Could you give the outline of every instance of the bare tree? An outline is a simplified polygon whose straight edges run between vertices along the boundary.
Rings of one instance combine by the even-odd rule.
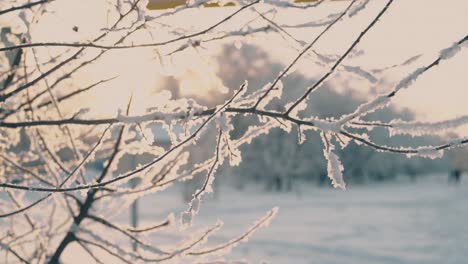
[[[308,23],[282,24],[275,21],[275,14],[297,9],[305,12],[323,7],[325,1],[296,1],[266,0],[219,2],[196,0],[165,6],[164,1],[120,0],[99,2],[107,13],[105,25],[95,24],[96,28],[74,26],[56,34],[50,41],[39,38],[35,28],[49,15],[60,15],[60,5],[66,5],[63,0],[15,1],[0,2],[0,18],[4,17],[2,24],[0,107],[0,154],[1,220],[0,245],[3,261],[29,263],[59,263],[71,244],[77,244],[99,264],[104,254],[122,263],[161,262],[177,259],[202,259],[208,256],[225,253],[269,221],[277,211],[275,207],[243,234],[215,247],[204,246],[207,237],[220,228],[220,223],[208,228],[182,245],[159,247],[140,238],[138,234],[155,232],[175,222],[164,219],[156,220],[154,225],[138,228],[122,226],[113,222],[111,217],[129,206],[136,198],[161,190],[176,182],[189,179],[194,175],[204,173],[201,187],[193,193],[186,211],[181,214],[182,225],[189,225],[205,194],[212,191],[212,184],[220,165],[238,166],[242,159],[241,146],[267,134],[275,127],[290,133],[295,126],[300,144],[307,140],[304,133],[311,130],[321,135],[328,174],[333,186],[345,189],[343,169],[337,149],[346,147],[347,142],[354,141],[363,147],[410,156],[440,157],[445,150],[468,144],[468,138],[459,138],[440,145],[409,148],[380,145],[367,136],[366,131],[379,127],[387,129],[393,134],[430,135],[453,129],[468,123],[467,116],[435,123],[393,121],[389,122],[365,121],[367,115],[383,107],[420,77],[430,73],[468,45],[468,35],[461,36],[439,54],[427,54],[433,60],[424,66],[411,71],[389,91],[381,94],[339,118],[322,119],[307,114],[308,99],[336,72],[350,72],[368,79],[378,79],[383,77],[345,63],[369,32],[378,30],[379,22],[392,12],[393,0],[383,1],[380,9],[340,54],[322,54],[314,49],[335,26],[359,15],[370,0],[346,1],[344,9],[323,19],[309,19]],[[126,104],[115,107],[117,96],[111,92],[104,101],[86,104],[96,90],[121,80],[110,75],[84,84],[82,76],[97,70],[92,66],[109,59],[115,64],[128,63],[117,59],[121,51],[146,50],[163,64],[178,54],[186,52],[203,52],[213,43],[233,43],[267,34],[280,35],[297,53],[269,84],[262,87],[249,87],[247,82],[241,83],[215,106],[202,105],[189,98],[173,98],[164,91],[154,96],[155,103],[141,108],[129,92],[125,99]],[[283,87],[282,81],[302,60],[311,60],[324,69],[324,73],[315,81],[302,88]],[[202,16],[200,9],[225,5],[230,6],[216,22],[208,24],[193,18],[194,27],[181,28],[167,23],[173,16]],[[196,155],[196,143],[203,137],[210,137],[209,156],[191,163],[189,155]],[[253,123],[239,137],[231,138],[234,117],[254,119]],[[151,159],[124,170],[118,167],[123,157],[143,155]],[[307,44],[292,33],[296,27],[320,29]],[[161,141],[147,130],[161,126],[169,136],[169,142]],[[138,252],[110,238],[116,236],[128,238],[140,247]],[[102,114],[98,110],[110,104],[116,112],[111,115]],[[87,34],[61,38],[85,30]],[[98,171],[90,169],[94,164],[103,165]],[[163,10],[151,13],[147,7]],[[81,20],[87,20],[86,13],[81,13]],[[137,179],[134,189],[128,184]]]

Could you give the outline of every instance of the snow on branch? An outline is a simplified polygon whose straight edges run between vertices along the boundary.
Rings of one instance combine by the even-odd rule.
[[[389,123],[369,122],[352,122],[352,125],[371,127],[382,127],[386,128],[390,131],[391,135],[396,135],[405,134],[414,136],[429,135],[435,135],[446,132],[452,131],[460,127],[468,124],[468,116],[465,115],[457,118],[435,122],[409,122],[398,120],[393,120]]]
[[[129,45],[110,45],[91,43],[72,43],[50,42],[33,43],[23,44],[11,46],[0,48],[0,52],[3,52],[12,50],[29,48],[38,47],[62,47],[77,48],[81,49],[85,48],[102,49],[127,49],[155,47],[165,46],[179,41],[192,38],[203,35],[209,32],[228,21],[243,11],[260,2],[260,0],[255,0],[246,5],[243,6],[234,12],[230,15],[225,17],[221,20],[203,30],[190,34],[167,40],[159,42],[149,43],[145,43]],[[4,100],[1,96],[0,101]]]
[[[39,0],[37,1],[29,2],[18,6],[14,6],[6,9],[0,10],[0,15],[6,14],[7,13],[21,10],[26,9],[28,9],[35,6],[54,1],[55,0]]]
[[[348,48],[333,65],[328,72],[327,72],[317,81],[312,85],[306,89],[306,91],[300,98],[290,105],[286,112],[286,115],[290,113],[298,106],[309,97],[309,95],[319,87],[335,70],[341,63],[351,52],[358,44],[371,28],[375,27],[374,26],[388,9],[393,2],[393,0],[389,0],[381,10],[375,17],[368,25],[359,35],[352,43]],[[352,7],[350,5],[348,8]]]
[[[355,135],[344,130],[341,130],[340,134],[358,143],[366,145],[380,151],[404,154],[409,157],[415,156],[419,156],[433,159],[442,157],[444,151],[454,148],[463,146],[468,144],[468,138],[464,137],[449,141],[449,142],[436,146],[423,146],[416,148],[391,147],[383,145],[380,145],[371,141],[371,140],[364,136]]]
[[[193,195],[193,197],[189,204],[189,208],[182,214],[182,224],[187,226],[191,225],[193,217],[198,212],[200,208],[201,198],[204,194],[213,192],[212,186],[215,179],[214,175],[219,167],[222,163],[220,160],[220,148],[222,139],[221,138],[223,134],[221,127],[218,134],[215,152],[215,157],[211,166],[208,171],[203,184],[201,188],[196,191]]]
[[[192,251],[187,254],[195,256],[204,255],[217,254],[224,255],[229,252],[238,245],[242,242],[247,242],[254,232],[263,227],[267,227],[278,212],[279,208],[275,207],[268,212],[265,216],[258,220],[254,224],[254,225],[243,234],[238,237],[218,246],[212,247],[214,248],[203,249],[199,251]]]
[[[0,3],[2,19],[13,17],[14,22],[2,21],[0,56],[0,158],[0,187],[10,199],[0,200],[0,218],[13,219],[0,240],[0,249],[22,263],[59,263],[74,241],[97,262],[103,262],[94,250],[108,254],[125,263],[196,261],[205,256],[225,255],[241,242],[245,242],[261,227],[267,226],[279,209],[274,208],[239,236],[214,246],[204,246],[209,236],[221,228],[222,222],[190,234],[181,244],[160,245],[151,242],[148,236],[164,227],[179,227],[173,216],[182,212],[182,227],[187,227],[199,209],[205,194],[213,191],[216,173],[229,166],[240,166],[247,156],[243,147],[282,128],[284,136],[297,136],[299,144],[314,143],[306,132],[320,133],[328,176],[334,188],[346,189],[341,150],[351,141],[378,151],[396,153],[409,157],[440,158],[446,150],[468,145],[468,138],[463,137],[440,144],[406,148],[376,143],[361,128],[385,127],[392,135],[438,135],[468,125],[467,115],[436,122],[407,122],[398,119],[386,122],[364,122],[361,118],[388,105],[396,94],[408,88],[429,70],[454,57],[467,46],[468,36],[440,51],[437,58],[425,66],[414,69],[396,84],[391,92],[379,95],[341,117],[320,118],[312,114],[310,100],[313,92],[339,71],[354,74],[366,85],[381,83],[388,68],[408,67],[420,57],[412,55],[402,63],[370,70],[351,61],[367,51],[355,49],[369,32],[377,27],[394,0],[386,0],[343,51],[342,55],[314,51],[336,26],[367,12],[373,6],[369,0],[355,0],[336,4],[341,10],[331,11],[321,19],[306,17],[299,22],[281,21],[284,12],[307,12],[313,8],[325,7],[326,0],[288,1],[276,0],[180,1],[158,11],[149,11],[146,0],[124,1],[104,1],[103,6],[108,15],[109,22],[90,30],[78,25],[56,35],[64,36],[63,40],[48,40],[40,37],[35,28],[50,14],[61,16],[60,2],[51,0],[29,1],[10,1]],[[283,69],[266,81],[255,70],[262,72],[273,63],[258,66],[254,63],[245,63],[247,77],[259,87],[247,87],[247,81],[229,97],[217,98],[211,87],[195,84],[191,87],[197,94],[207,90],[207,105],[191,98],[185,98],[185,86],[168,80],[171,91],[153,92],[167,83],[159,82],[150,89],[144,105],[128,104],[125,112],[116,110],[122,105],[113,98],[124,100],[140,90],[143,83],[133,75],[147,67],[166,75],[175,57],[182,57],[182,66],[191,69],[200,65],[190,65],[184,56],[192,52],[203,59],[214,54],[214,45],[246,43],[257,37],[269,37],[277,33],[295,53]],[[187,210],[170,213],[167,221],[154,220],[143,227],[128,227],[112,219],[137,199],[164,190],[175,183],[193,179],[197,174],[204,175],[199,188],[193,191]],[[117,89],[124,77],[94,76],[98,81],[88,82],[87,75],[98,74],[101,61],[108,69],[123,63],[126,55],[138,58],[138,52],[147,52],[143,57],[157,63],[145,65],[132,64],[136,69],[124,68],[132,75],[129,81]],[[300,90],[286,80],[304,58],[313,59],[314,65],[325,69],[316,81]],[[202,14],[200,10],[210,6],[231,6],[209,23],[194,20],[194,24],[182,26],[170,21]],[[113,239],[115,234],[134,243],[140,248],[135,250]],[[87,99],[104,92],[107,101],[89,103]],[[307,44],[300,35],[310,29],[316,33]],[[14,234],[24,223],[32,230],[27,234]],[[37,238],[35,251],[22,244]],[[106,114],[100,112],[107,104],[116,108]],[[179,70],[174,62],[171,79]],[[294,164],[293,157],[288,156],[286,162]],[[199,154],[200,148],[207,148],[207,153]],[[220,70],[229,67],[220,62]],[[211,139],[206,146],[205,138]]]
[[[344,190],[346,189],[346,185],[343,178],[343,172],[344,168],[338,156],[334,153],[335,145],[330,142],[330,138],[327,137],[327,134],[323,132],[321,136],[324,147],[323,152],[325,158],[327,162],[327,170],[328,176],[332,182],[333,187],[338,188]]]
[[[457,52],[461,50],[460,46],[461,47],[466,46],[464,42],[468,42],[468,35],[458,41],[453,45],[449,48],[445,49],[441,52],[439,57],[431,63],[426,66],[419,68],[415,70],[404,78],[395,86],[394,90],[389,93],[380,95],[376,97],[372,100],[359,106],[353,113],[344,116],[340,118],[339,122],[342,126],[348,123],[357,118],[362,117],[366,115],[384,107],[388,105],[393,97],[401,90],[407,88],[414,82],[422,75],[437,65],[442,61],[446,60],[454,56]],[[448,53],[451,56],[447,56]]]

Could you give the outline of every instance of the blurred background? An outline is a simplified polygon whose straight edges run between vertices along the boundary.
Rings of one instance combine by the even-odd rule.
[[[279,206],[280,212],[270,227],[261,230],[246,243],[233,250],[229,258],[240,261],[279,263],[434,263],[463,264],[468,260],[468,156],[466,147],[448,151],[439,159],[428,159],[381,152],[352,142],[345,148],[337,150],[345,168],[343,174],[348,187],[346,191],[331,189],[319,134],[315,131],[305,131],[306,142],[299,144],[297,126],[289,134],[278,128],[242,147],[242,161],[238,167],[223,166],[216,174],[214,192],[205,200],[194,223],[196,228],[223,218],[225,224],[224,231],[213,236],[209,243],[224,241],[241,233],[273,206]],[[152,50],[119,50],[103,57],[102,62],[91,65],[88,71],[78,74],[78,81],[70,84],[79,87],[89,79],[117,78],[65,104],[64,114],[74,113],[77,108],[89,108],[93,116],[114,116],[132,94],[135,101],[134,114],[140,114],[147,107],[168,99],[192,98],[201,104],[211,107],[223,103],[247,79],[249,83],[249,92],[259,89],[275,78],[299,51],[277,34],[261,33],[238,41],[223,40],[181,50],[173,45],[162,58]],[[468,21],[466,0],[446,2],[417,0],[397,2],[345,62],[346,70],[339,71],[312,94],[307,108],[300,115],[324,118],[337,118],[356,109],[360,104],[385,92],[406,75],[432,59],[466,32]],[[467,65],[468,53],[466,48],[454,58],[427,74],[402,93],[387,107],[367,116],[365,121],[436,121],[468,115]],[[142,226],[173,213],[178,217],[204,180],[204,174],[199,174],[192,180],[181,182],[163,192],[153,193],[138,200],[137,223]],[[382,6],[383,1],[371,1],[359,16],[337,26],[324,41],[317,44],[317,50],[334,60]],[[305,88],[319,78],[328,66],[306,58],[283,80],[284,95],[268,105],[267,109],[284,110],[285,104],[302,95]],[[440,144],[448,140],[466,136],[468,129],[466,125],[456,130],[441,133],[437,136],[418,136],[390,135],[387,129],[375,129],[368,135],[378,144],[396,147],[413,147]],[[87,12],[86,4],[95,5],[88,0],[75,4],[65,3],[59,7],[71,16],[63,20],[50,20],[36,26],[36,42],[54,35],[49,25],[71,28],[77,26],[81,30],[59,38],[72,41],[94,24],[91,11],[87,22],[71,13]],[[201,18],[191,11],[164,21],[174,27],[187,28],[188,21],[197,20],[201,25],[190,25],[190,29],[202,28],[237,8],[228,6],[224,11],[206,10],[206,17]],[[335,10],[341,10],[347,1],[333,1],[319,11],[274,17],[280,23],[299,23],[315,18],[319,21]],[[191,149],[191,166],[213,155],[215,139],[212,128]],[[152,153],[123,157],[119,164],[119,172],[129,171],[153,158]],[[254,117],[235,118],[232,139],[238,137],[259,121]],[[157,243],[170,243],[181,239],[173,226],[147,239]],[[163,147],[169,147],[170,137],[160,126],[145,127],[153,132],[153,141]],[[323,28],[317,27],[302,29],[289,28],[306,44]],[[21,141],[12,151],[28,150],[31,143],[20,130]],[[88,164],[89,169],[100,169],[103,165],[98,152],[96,162]],[[71,158],[71,149],[63,148],[59,157],[65,161]],[[130,211],[116,217],[123,223],[129,223]],[[9,29],[2,28],[2,41],[8,43]],[[94,15],[104,20],[96,6]],[[135,136],[145,136],[135,128]]]

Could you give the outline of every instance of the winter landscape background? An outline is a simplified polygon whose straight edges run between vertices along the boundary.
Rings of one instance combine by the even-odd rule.
[[[247,105],[243,100],[267,87],[307,43],[311,42],[352,1],[326,1],[317,9],[292,10],[273,0],[243,16],[236,17],[208,40],[193,38],[157,49],[113,49],[68,80],[47,98],[48,83],[32,86],[31,93],[44,93],[33,107],[13,111],[30,93],[0,102],[0,185],[0,263],[18,263],[10,248],[26,255],[44,246],[35,263],[46,263],[64,236],[74,232],[134,261],[155,253],[119,231],[165,223],[159,228],[146,233],[136,233],[135,238],[174,253],[168,263],[195,263],[440,264],[468,264],[468,151],[466,140],[468,133],[468,47],[466,1],[396,1],[336,70],[307,100],[303,110],[295,118],[318,121],[318,130],[307,130],[283,117],[225,113],[213,116],[213,122],[199,126],[205,115],[195,116],[191,110],[220,109],[245,83],[246,93],[232,104],[241,108]],[[304,93],[304,88],[317,81],[372,20],[388,1],[356,1],[360,8],[352,9],[314,48],[321,53],[310,52],[291,69],[278,86],[283,93],[259,109],[281,113]],[[103,13],[115,7],[107,1],[84,0],[80,2],[56,0],[40,22],[31,26],[31,43],[58,39],[69,43],[82,43],[104,28]],[[140,171],[128,179],[96,188],[83,188],[67,192],[74,198],[57,192],[25,214],[20,212],[9,218],[2,217],[53,192],[35,191],[28,187],[46,187],[45,183],[25,174],[68,179],[67,167],[73,178],[65,187],[72,188],[93,184],[100,173],[112,179],[138,170],[184,140],[201,126],[205,128],[195,141],[148,170]],[[160,18],[148,31],[163,39],[206,28],[250,1],[236,1],[235,7],[188,9]],[[355,122],[385,124],[371,128],[352,124],[346,129],[392,151],[382,151],[345,137],[330,124],[389,91],[440,55],[442,59],[438,66],[420,76],[416,74],[389,104],[362,114]],[[257,17],[261,12],[298,38],[294,39],[279,30],[248,35],[244,27],[233,39],[218,37],[245,20],[250,21],[247,30],[269,24]],[[64,263],[98,263],[84,247],[72,241],[60,257]],[[0,11],[1,47],[19,45],[18,32],[30,26],[14,26]],[[60,102],[61,111],[53,112],[54,94],[60,97],[97,79],[99,86]],[[180,250],[194,241],[221,219],[222,228],[189,254]],[[102,196],[91,207],[80,228],[73,222],[93,190]],[[59,119],[70,121],[69,125],[9,128],[5,125]],[[100,120],[117,117],[107,128],[74,126],[74,120]],[[250,131],[270,124],[273,128],[239,147],[234,145]],[[71,50],[37,47],[34,55],[43,60],[57,53],[68,54]],[[201,260],[192,252],[221,245],[229,245]],[[103,263],[120,263],[119,259],[97,248],[92,249]],[[2,59],[1,70],[14,63],[14,51],[7,51]],[[78,163],[76,151],[85,156],[93,146],[99,146],[86,162]],[[0,90],[0,97],[24,81],[16,74],[10,87]],[[135,24],[115,30],[112,41],[140,22],[138,12]],[[118,227],[110,229],[91,219],[94,214]],[[413,124],[404,134],[387,124]],[[277,210],[277,214],[264,225],[256,226],[258,220]],[[120,155],[106,175],[112,150]],[[446,152],[428,150],[421,146],[443,146],[448,143]],[[256,231],[230,245],[230,241],[249,231],[253,225]],[[133,40],[143,42],[154,41],[144,32]],[[94,57],[101,49],[91,50],[78,60]],[[19,237],[16,244],[17,234],[32,227],[31,236]],[[467,36],[458,49],[451,45],[463,36]],[[187,121],[171,114],[186,111]],[[155,16],[163,11],[147,10],[146,16]],[[330,153],[339,157],[340,164],[331,162]],[[218,151],[227,159],[217,165]],[[79,142],[75,151],[67,136]],[[431,129],[425,132],[418,131],[418,123]],[[187,212],[194,212],[187,225],[184,221]],[[49,142],[52,154],[41,152]],[[6,69],[0,84],[8,83]],[[417,150],[411,153],[394,153],[406,149]],[[57,161],[44,160],[48,155],[57,157]],[[30,61],[31,75],[38,74]],[[154,120],[147,118],[153,110],[156,114]],[[112,145],[123,140],[121,149]],[[63,69],[65,76],[74,65]],[[194,196],[201,189],[203,199]],[[213,162],[214,174],[207,173]],[[60,78],[61,71],[49,79]],[[64,136],[65,126],[71,130]],[[462,177],[455,178],[457,169]]]
[[[350,186],[346,192],[304,184],[297,186],[293,192],[265,192],[263,186],[253,185],[242,191],[226,186],[219,186],[218,195],[207,199],[197,217],[193,228],[183,233],[189,233],[208,223],[214,223],[219,219],[223,219],[224,223],[223,229],[209,239],[208,244],[221,243],[239,235],[257,219],[276,206],[280,208],[278,214],[269,226],[260,230],[246,242],[239,245],[233,249],[229,257],[221,258],[236,263],[264,263],[333,264],[338,263],[361,264],[437,264],[441,263],[454,264],[464,264],[468,256],[468,228],[466,221],[468,214],[466,203],[468,196],[468,183],[466,179],[458,185],[448,184],[446,174],[429,174],[413,183],[406,178],[399,178],[389,183]],[[167,191],[145,197],[140,201],[141,211],[141,226],[145,226],[156,219],[164,219],[171,213],[185,211],[186,203],[181,196],[182,188],[176,186]],[[154,242],[163,243],[180,242],[182,238],[172,227],[144,237]],[[70,252],[70,258],[80,256],[79,261],[73,263],[93,262],[85,253],[78,249]],[[129,224],[129,215],[126,211],[114,217],[121,225]],[[119,243],[131,243],[128,239],[120,238]]]

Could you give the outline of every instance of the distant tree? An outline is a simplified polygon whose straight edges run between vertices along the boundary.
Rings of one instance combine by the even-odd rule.
[[[184,243],[165,246],[151,244],[140,234],[148,234],[175,223],[164,219],[155,219],[154,225],[137,228],[119,225],[110,218],[125,209],[137,198],[161,190],[174,183],[203,174],[202,184],[192,195],[187,210],[181,214],[182,226],[189,226],[205,194],[212,191],[213,182],[220,165],[238,166],[247,155],[239,148],[280,129],[287,133],[297,132],[298,143],[308,142],[307,133],[320,135],[325,168],[333,186],[345,189],[340,150],[353,142],[365,148],[411,156],[438,158],[445,150],[468,144],[468,139],[460,138],[438,145],[410,147],[388,146],[375,142],[368,132],[376,128],[387,129],[391,134],[430,135],[456,128],[468,122],[467,116],[436,123],[400,121],[366,121],[366,116],[388,105],[393,98],[419,78],[435,70],[467,46],[468,36],[462,36],[438,54],[429,54],[433,60],[422,67],[411,71],[389,91],[380,94],[338,117],[323,118],[306,114],[314,93],[335,73],[353,73],[364,80],[375,81],[384,77],[346,63],[350,56],[360,56],[356,48],[369,32],[378,29],[379,22],[391,11],[394,0],[383,1],[381,8],[350,42],[345,42],[343,54],[323,54],[314,48],[335,26],[360,15],[370,0],[343,1],[344,9],[317,20],[310,15],[308,23],[278,24],[274,16],[288,11],[307,12],[323,6],[324,1],[219,1],[195,0],[154,13],[147,10],[148,0],[80,1],[75,10],[66,9],[74,2],[61,0],[0,0],[0,16],[3,45],[0,49],[0,185],[1,189],[0,204],[0,248],[3,262],[42,263],[70,262],[65,256],[71,245],[79,247],[98,263],[110,258],[112,263],[159,262],[179,260],[184,263],[215,260],[246,239],[257,229],[267,224],[277,211],[275,207],[243,234],[216,246],[205,244],[207,238],[221,227],[219,223],[187,239]],[[259,87],[240,82],[230,93],[216,77],[214,66],[207,61],[217,43],[239,45],[257,37],[279,34],[297,53],[270,83]],[[148,78],[158,70],[165,75],[175,75],[180,69],[170,63],[185,66],[187,80],[178,83],[181,87],[197,85],[195,94],[206,88],[212,96],[226,92],[228,97],[219,97],[215,106],[204,105],[192,98],[174,95],[164,91],[138,97],[140,89],[150,81],[134,77],[146,70]],[[325,70],[318,78],[302,87],[288,87],[281,82],[305,59],[312,60]],[[282,177],[297,166],[289,157],[292,141],[279,142],[277,153],[282,155],[285,165],[277,164],[277,177]],[[253,122],[234,139],[234,118],[251,118]],[[315,29],[312,41],[299,40],[292,32],[294,28]],[[208,136],[209,155],[198,161],[196,145]],[[216,21],[208,25],[204,8],[226,5],[224,13],[211,13]],[[153,158],[134,162],[134,166],[120,173],[121,162],[140,155]],[[120,67],[131,72],[126,78],[108,75]],[[169,144],[153,131],[157,126],[162,127],[169,137]],[[193,73],[201,70],[212,71],[201,79],[193,78]],[[148,60],[159,62],[161,67],[154,69],[144,68]],[[63,22],[63,18],[78,13],[72,25]],[[118,241],[132,239],[137,250]],[[113,87],[128,85],[128,92],[123,93]],[[179,28],[180,19],[189,19],[191,23]],[[91,21],[92,12],[99,12],[99,20]],[[288,102],[278,105],[277,100],[286,97]],[[100,92],[105,92],[98,101],[93,101]],[[44,24],[55,29],[44,32]],[[408,67],[415,58],[403,63]]]

